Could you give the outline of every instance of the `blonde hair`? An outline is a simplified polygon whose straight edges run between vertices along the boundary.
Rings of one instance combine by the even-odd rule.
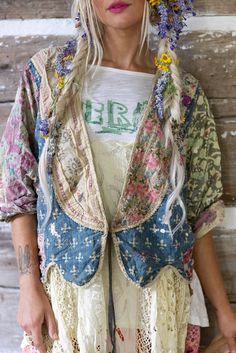
[[[65,85],[58,99],[53,116],[54,118],[64,113],[65,109],[74,95],[77,94],[80,102],[82,101],[82,95],[85,81],[88,73],[92,67],[101,65],[103,54],[103,44],[102,40],[103,34],[103,28],[96,16],[92,4],[92,0],[74,0],[72,7],[72,18],[75,18],[79,11],[81,25],[86,35],[87,41],[80,34],[76,37],[77,49],[70,67],[70,72],[66,79]],[[172,155],[170,169],[170,179],[173,190],[168,200],[166,210],[166,220],[171,231],[170,222],[172,204],[177,200],[183,210],[183,216],[181,221],[173,231],[173,233],[180,227],[185,218],[185,207],[180,197],[180,193],[184,182],[184,169],[179,162],[179,151],[174,139],[171,127],[173,120],[180,121],[180,108],[181,86],[181,81],[178,68],[176,65],[176,55],[170,48],[168,39],[162,39],[159,44],[158,57],[160,57],[164,52],[169,54],[173,59],[170,68],[173,81],[177,93],[172,93],[164,98],[164,113],[171,115],[166,121],[164,128],[166,147],[170,141],[172,145]],[[52,202],[48,187],[47,179],[48,150],[50,142],[50,138],[48,138],[44,146],[39,162],[39,179],[47,207],[47,213],[44,221],[43,226],[47,225],[52,209]],[[149,49],[149,37],[150,17],[149,4],[145,0],[144,7],[144,12],[140,40],[140,54],[143,49],[145,44]]]

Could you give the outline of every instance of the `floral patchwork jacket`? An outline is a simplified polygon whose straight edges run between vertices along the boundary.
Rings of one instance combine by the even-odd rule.
[[[59,114],[57,123],[54,127],[54,152],[51,168],[48,172],[47,181],[52,203],[52,210],[46,228],[42,226],[46,213],[46,205],[38,177],[38,163],[45,141],[40,132],[44,121],[48,118],[48,111],[52,101],[52,88],[54,77],[54,66],[50,64],[59,49],[52,48],[39,51],[27,64],[24,70],[13,107],[1,141],[0,220],[9,222],[12,216],[21,213],[37,213],[38,227],[38,243],[40,248],[42,277],[45,278],[47,271],[52,264],[57,265],[61,273],[66,280],[81,286],[87,285],[92,281],[103,262],[104,252],[108,238],[113,240],[120,266],[125,276],[139,287],[144,287],[153,281],[164,267],[170,267],[179,273],[183,280],[190,281],[193,268],[192,251],[195,240],[205,234],[222,220],[223,212],[220,155],[214,120],[204,93],[197,80],[191,74],[183,73],[182,115],[183,123],[175,129],[182,160],[186,165],[186,178],[183,194],[187,212],[186,220],[172,237],[164,218],[166,203],[171,190],[168,176],[171,153],[171,146],[165,147],[163,124],[157,117],[153,107],[154,96],[151,96],[145,112],[139,125],[126,176],[114,219],[110,225],[107,221],[97,180],[91,148],[84,120],[80,113],[77,101],[73,98],[63,114]],[[171,223],[173,229],[182,217],[182,210],[176,202],[172,210]]]

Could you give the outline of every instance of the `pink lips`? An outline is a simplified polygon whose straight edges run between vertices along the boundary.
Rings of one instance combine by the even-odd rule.
[[[115,3],[114,1],[113,5],[112,3],[108,9],[108,11],[112,12],[113,13],[119,13],[123,11],[130,6],[130,5],[124,2],[123,2],[119,1],[121,2],[117,2]]]

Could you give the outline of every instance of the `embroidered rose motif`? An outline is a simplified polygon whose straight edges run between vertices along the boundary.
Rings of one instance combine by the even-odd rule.
[[[144,152],[139,150],[134,154],[134,162],[139,163],[143,160]]]
[[[193,269],[191,264],[192,260],[193,247],[189,248],[183,255],[183,259],[184,269],[185,272],[188,276],[190,278],[192,277]]]
[[[158,167],[159,165],[159,161],[153,154],[149,154],[151,155],[148,155],[146,160],[146,164],[148,168],[153,170],[154,169]]]
[[[205,211],[200,218],[195,224],[194,227],[194,231],[197,231],[204,223],[209,224],[213,222],[216,218],[216,211],[212,209],[208,209],[210,210]]]
[[[161,129],[161,125],[159,125],[156,130],[156,134],[158,138],[163,139],[164,137],[164,133],[162,127]]]
[[[134,223],[138,223],[142,218],[142,215],[138,213],[138,210],[136,209],[134,209],[133,212],[128,215],[130,221]]]
[[[144,125],[144,130],[149,133],[151,133],[154,127],[154,125],[153,121],[149,119],[149,120],[146,121]]]
[[[24,200],[23,196],[25,196],[27,192],[27,191],[24,185],[21,181],[15,180],[11,182],[11,183],[6,190],[6,197],[8,201],[9,202],[13,201],[13,203],[16,198],[16,196],[17,194],[19,199],[18,203],[18,206],[23,206],[24,202]]]
[[[134,183],[132,182],[131,181],[128,185],[126,190],[127,194],[131,194],[135,193],[136,189],[136,187]]]
[[[187,95],[183,95],[182,98],[182,103],[185,107],[189,107],[192,101],[192,98],[191,97]]]
[[[149,194],[149,201],[153,203],[157,202],[157,201],[159,197],[159,192],[156,190],[152,190]]]
[[[140,196],[144,197],[142,196],[145,196],[148,190],[148,187],[147,186],[142,184],[138,184],[137,187],[137,192]]]

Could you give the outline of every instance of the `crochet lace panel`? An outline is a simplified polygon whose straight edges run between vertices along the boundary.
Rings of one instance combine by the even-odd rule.
[[[140,288],[137,299],[137,312],[129,318],[133,318],[131,328],[120,325],[117,331],[117,352],[128,353],[184,353],[188,319],[189,315],[190,296],[188,284],[182,278],[173,267],[168,266],[162,270],[154,283],[145,289]],[[64,280],[57,266],[53,266],[48,270],[47,282],[43,285],[51,303],[58,325],[60,340],[53,342],[46,332],[46,326],[43,332],[44,342],[48,353],[109,353],[111,349],[108,336],[107,310],[104,298],[104,284],[101,276],[97,276],[97,281],[88,288],[79,287]],[[26,334],[22,347],[32,344],[31,337]],[[127,312],[119,313],[121,320],[116,320],[119,326]],[[118,291],[114,287],[114,292],[125,297],[128,293]],[[126,312],[127,307],[123,306]]]

